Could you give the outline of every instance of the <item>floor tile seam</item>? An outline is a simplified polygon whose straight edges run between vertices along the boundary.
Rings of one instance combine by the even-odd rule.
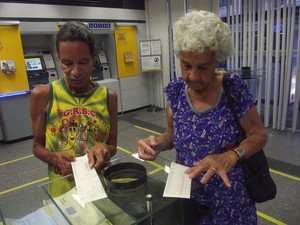
[[[11,160],[0,163],[0,166],[2,166],[16,162],[26,159],[30,158],[34,156],[35,155],[31,154],[26,156],[25,156]]]
[[[270,169],[272,169],[288,175],[291,176],[296,177],[300,179],[300,166],[299,166],[289,163],[279,160],[271,158],[272,157],[267,157]]]
[[[24,183],[20,185],[14,187],[1,191],[0,192],[0,196],[11,192],[14,191],[24,188],[28,187],[35,184],[42,182],[49,179],[48,175],[47,177],[39,178],[41,179],[34,180],[30,182]]]
[[[274,223],[272,224],[281,225],[287,225],[287,224],[283,222],[268,215],[259,211],[257,211],[257,215],[262,218],[268,221]]]
[[[144,127],[146,129],[150,129],[154,130],[159,133],[163,132],[166,128],[149,122],[144,121],[134,118],[124,118],[124,122],[125,121],[129,123],[137,126]]]
[[[271,168],[269,168],[269,171],[274,174],[276,174],[289,179],[289,180],[293,180],[299,182],[300,182],[300,177],[297,177],[286,173],[280,172],[282,171],[275,170]]]

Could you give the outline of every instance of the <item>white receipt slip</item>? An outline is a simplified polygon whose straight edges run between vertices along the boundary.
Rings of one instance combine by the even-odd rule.
[[[80,202],[84,204],[85,203],[100,199],[107,197],[103,186],[101,182],[95,169],[96,168],[90,168],[88,163],[88,159],[87,155],[85,155],[80,157],[76,157],[76,161],[72,162],[71,163],[78,194],[80,199]]]
[[[167,180],[163,195],[165,197],[169,197],[186,198],[190,199],[191,189],[191,181],[192,181],[184,171],[188,169],[190,167],[185,166],[172,162],[170,168],[170,169]]]

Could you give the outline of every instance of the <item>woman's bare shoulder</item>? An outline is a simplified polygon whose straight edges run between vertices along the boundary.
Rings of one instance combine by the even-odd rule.
[[[47,85],[40,85],[34,88],[31,93],[31,99],[33,100],[44,101],[42,100],[47,101],[48,101],[50,96],[50,88],[49,84],[45,84]]]
[[[109,96],[115,98],[119,97],[118,96],[116,92],[116,91],[109,89]]]
[[[49,84],[44,84],[46,85],[41,85],[37,86],[32,90],[31,95],[39,96],[41,95],[45,96],[43,95],[49,95],[50,93],[50,89]]]

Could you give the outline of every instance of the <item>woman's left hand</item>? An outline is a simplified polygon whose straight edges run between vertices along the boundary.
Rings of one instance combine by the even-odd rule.
[[[185,173],[192,179],[198,176],[200,173],[205,172],[205,173],[201,179],[200,178],[200,183],[205,184],[209,181],[209,180],[214,174],[218,174],[222,179],[223,180],[225,185],[230,188],[231,184],[228,178],[227,174],[231,169],[237,162],[238,160],[238,156],[232,151],[228,151],[221,154],[216,154],[210,155],[206,157],[199,162],[195,163],[194,166],[186,170]]]
[[[107,144],[103,143],[98,143],[89,150],[87,150],[87,154],[90,168],[100,169],[110,158],[110,152]]]

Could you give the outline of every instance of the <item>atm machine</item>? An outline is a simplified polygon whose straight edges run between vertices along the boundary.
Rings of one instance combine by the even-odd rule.
[[[28,77],[29,86],[31,90],[35,87],[42,84],[48,84],[49,82],[49,75],[46,69],[43,57],[40,55],[29,55],[31,56],[26,56],[24,57],[27,75]]]
[[[102,51],[101,51],[98,56],[98,58],[99,62],[102,67],[103,73],[103,79],[107,79],[111,78],[111,76],[108,63],[107,59],[104,52]]]
[[[108,64],[107,59],[104,52],[102,51],[101,50],[98,56],[99,61],[101,66],[102,66],[103,70],[102,68],[103,72],[103,79],[107,79],[111,78],[110,73],[109,67]]]
[[[96,61],[94,65],[93,66],[91,79],[94,81],[98,81],[103,80],[103,70],[102,66],[101,66],[99,61],[96,58]]]
[[[49,73],[49,83],[50,83],[58,79],[58,76],[56,70],[55,64],[51,53],[49,52],[51,51],[42,51],[42,55],[44,59],[45,64],[47,72]]]
[[[95,65],[93,67],[92,76],[92,80],[97,81],[111,78],[110,73],[110,72],[107,59],[104,52],[102,50],[98,55],[96,59]]]
[[[31,90],[35,87],[42,84],[47,84],[53,81],[58,79],[57,73],[55,69],[55,66],[52,55],[51,56],[50,51],[40,51],[42,52],[25,53],[24,59],[28,78],[29,86]]]

